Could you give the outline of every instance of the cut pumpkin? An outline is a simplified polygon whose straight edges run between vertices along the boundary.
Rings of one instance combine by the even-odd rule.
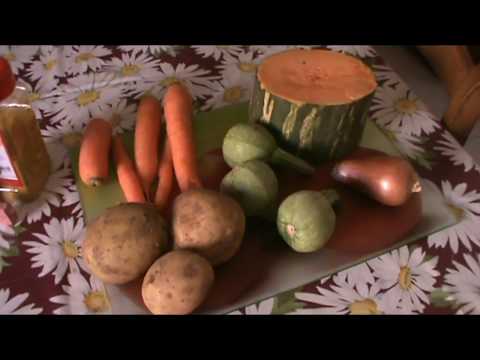
[[[249,111],[250,121],[261,123],[268,127],[282,147],[317,164],[329,160],[342,158],[357,147],[362,135],[371,101],[377,86],[375,75],[367,65],[357,58],[327,50],[314,49],[310,50],[294,49],[272,55],[264,60],[258,69]]]

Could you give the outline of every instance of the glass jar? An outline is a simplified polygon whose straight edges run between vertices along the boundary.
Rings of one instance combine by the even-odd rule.
[[[0,57],[0,189],[3,193],[4,199],[10,202],[29,202],[35,200],[43,190],[47,182],[50,172],[50,160],[36,117],[29,100],[29,94],[27,86],[16,80],[9,63],[5,58]]]

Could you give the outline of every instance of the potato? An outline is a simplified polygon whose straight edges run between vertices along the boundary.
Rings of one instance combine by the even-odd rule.
[[[125,203],[108,209],[93,222],[87,226],[87,231],[83,246],[83,254],[85,261],[91,272],[103,281],[112,284],[123,284],[131,281],[143,275],[154,261],[167,250],[168,238],[165,223],[157,209],[152,205],[133,203]]]
[[[201,189],[196,189],[184,192],[174,200],[173,208],[172,229],[175,249],[184,249],[194,251],[208,260],[215,266],[226,262],[239,250],[245,231],[245,214],[239,204],[229,196],[211,190]]]
[[[183,250],[175,250],[168,253],[155,261],[146,274],[142,286],[142,297],[147,308],[155,315],[183,315],[191,313],[204,302],[214,282],[214,270],[208,261],[202,257],[192,252]]]

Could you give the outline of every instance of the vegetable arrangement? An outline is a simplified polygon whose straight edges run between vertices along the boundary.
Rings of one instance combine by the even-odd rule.
[[[183,85],[175,83],[168,87],[162,103],[151,95],[140,99],[135,130],[134,159],[130,158],[121,137],[113,136],[111,123],[100,118],[92,120],[86,128],[80,150],[79,167],[80,178],[88,186],[100,186],[108,181],[110,155],[112,151],[117,178],[126,202],[108,209],[87,227],[87,235],[83,247],[85,260],[91,271],[106,283],[124,284],[143,277],[141,292],[144,304],[154,314],[190,314],[204,304],[215,283],[216,269],[234,258],[240,252],[249,218],[258,217],[275,222],[278,233],[291,250],[301,253],[318,251],[327,245],[338,224],[337,215],[342,203],[341,193],[334,186],[320,191],[300,190],[280,200],[280,184],[277,170],[292,171],[307,177],[317,171],[310,161],[318,165],[319,158],[302,150],[306,127],[310,128],[308,148],[312,153],[327,150],[336,163],[331,175],[338,185],[356,189],[383,205],[397,208],[406,203],[413,194],[422,190],[416,173],[406,160],[379,154],[361,157],[339,155],[355,146],[364,118],[364,112],[375,85],[371,80],[369,72],[355,61],[310,50],[306,52],[287,51],[284,58],[268,58],[259,70],[257,84],[263,84],[261,97],[258,88],[251,101],[252,122],[238,124],[229,129],[224,138],[220,157],[230,168],[217,188],[207,190],[199,163],[193,131],[193,103],[191,95]],[[274,78],[275,72],[279,77],[295,75],[299,77],[301,92],[294,91],[297,87]],[[325,130],[324,139],[314,138],[319,129]],[[326,73],[317,73],[319,63],[327,66]],[[338,60],[340,75],[333,70],[333,60]],[[306,113],[299,104],[300,97],[309,107]],[[172,199],[176,180],[180,194]],[[285,66],[292,71],[273,71],[279,66]],[[166,221],[166,210],[171,207],[171,218]],[[264,105],[257,120],[259,108],[259,98]],[[162,137],[162,121],[164,117],[166,132]]]
[[[140,100],[135,131],[134,160],[130,159],[121,137],[117,135],[112,137],[112,128],[109,121],[101,119],[93,119],[86,129],[80,149],[79,170],[81,180],[88,186],[100,186],[108,181],[110,149],[113,153],[117,178],[126,202],[108,209],[87,227],[87,236],[83,246],[85,260],[91,271],[106,283],[125,284],[144,276],[142,291],[145,306],[154,314],[181,314],[193,312],[205,299],[214,281],[214,267],[227,262],[239,251],[244,235],[246,218],[242,208],[233,198],[219,192],[205,189],[200,178],[192,125],[193,115],[192,98],[186,88],[179,84],[173,84],[168,88],[163,101],[166,130],[166,137],[161,146],[162,105],[155,97],[147,96]],[[181,194],[174,199],[170,230],[162,215],[169,204],[176,178]],[[169,239],[170,232],[173,236],[172,243]],[[153,188],[157,178],[157,188]]]

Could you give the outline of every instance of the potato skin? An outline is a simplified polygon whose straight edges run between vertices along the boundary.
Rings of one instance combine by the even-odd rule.
[[[124,203],[108,209],[93,222],[87,226],[87,231],[83,246],[83,257],[90,271],[103,281],[110,284],[125,284],[143,275],[154,261],[167,250],[168,238],[165,223],[159,212],[153,205],[134,203]]]
[[[245,215],[242,208],[235,200],[228,196],[215,191],[203,189],[195,189],[183,193],[176,198],[173,206],[172,229],[175,249],[182,249],[194,251],[208,260],[214,266],[227,262],[239,249],[245,233]]]
[[[196,253],[184,250],[174,250],[156,260],[147,272],[144,278],[142,286],[142,298],[147,308],[155,315],[185,315],[191,313],[204,302],[214,282],[214,270],[208,261]]]

